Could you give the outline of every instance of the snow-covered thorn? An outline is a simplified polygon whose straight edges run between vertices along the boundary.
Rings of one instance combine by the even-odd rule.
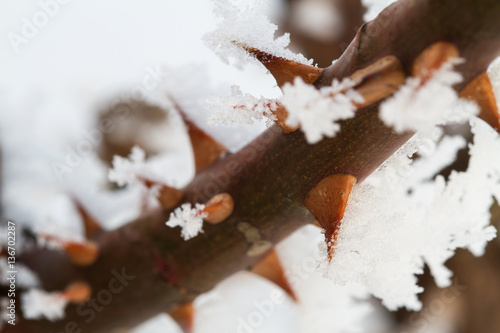
[[[337,233],[341,223],[351,190],[356,182],[356,178],[352,175],[346,174],[334,174],[323,179],[309,191],[303,203],[306,208],[314,215],[321,226],[325,231],[325,237],[328,247],[328,256],[331,261],[335,244]]]
[[[205,205],[205,208],[201,211],[208,214],[203,220],[212,224],[216,224],[221,222],[225,220],[228,216],[232,214],[234,207],[234,201],[231,195],[227,193],[220,193],[211,198]]]
[[[87,266],[92,264],[97,260],[100,251],[98,246],[96,242],[90,241],[70,241],[62,239],[56,236],[45,234],[38,234],[41,238],[59,245],[63,248],[66,253],[73,264],[80,266]]]
[[[412,67],[412,76],[422,78],[422,86],[433,74],[433,72],[441,68],[443,64],[453,59],[459,59],[459,52],[457,48],[454,44],[447,42],[441,41],[433,44],[420,53],[414,61]]]
[[[75,304],[80,304],[86,302],[90,298],[92,291],[91,286],[87,283],[82,281],[78,281],[71,284],[62,292],[62,296],[68,301]]]
[[[487,73],[485,71],[468,84],[460,94],[460,97],[473,101],[478,105],[481,111],[478,116],[486,122],[497,131],[500,132],[500,116],[491,82]]]
[[[191,143],[194,157],[196,173],[214,162],[222,155],[228,152],[228,149],[214,139],[202,130],[192,121],[191,121],[177,104],[176,108],[179,112],[186,126]]]
[[[90,297],[92,291],[90,286],[84,282],[76,282],[69,285],[64,291],[50,292],[35,288],[32,288],[21,294],[23,315],[27,319],[39,319],[44,317],[51,321],[55,321],[64,318],[66,306],[70,303],[79,304],[86,302]]]
[[[276,119],[274,120],[277,125],[280,126],[281,129],[284,134],[292,133],[300,128],[300,126],[290,126],[286,124],[286,120],[288,117],[288,112],[284,106],[280,103],[277,103],[278,105],[276,109],[272,111],[272,112]]]
[[[300,63],[270,54],[262,51],[256,48],[250,47],[241,43],[233,42],[234,43],[242,48],[262,63],[274,77],[279,87],[281,87],[286,83],[293,83],[295,77],[300,76],[305,83],[312,84],[318,79],[323,70],[324,69]]]
[[[270,281],[278,286],[284,290],[294,301],[298,300],[296,295],[291,286],[285,274],[281,263],[276,250],[273,249],[259,262],[251,269],[251,272],[264,278]]]
[[[84,227],[86,237],[88,238],[93,236],[103,231],[101,225],[94,216],[91,215],[88,211],[78,200],[75,199],[73,200],[78,211],[82,219]]]
[[[190,302],[185,304],[181,305],[170,311],[168,313],[185,333],[189,333],[193,332],[195,310],[192,302]]]
[[[354,89],[363,97],[364,101],[355,103],[355,105],[359,108],[372,104],[394,93],[405,81],[405,74],[402,66],[398,58],[394,56],[386,56],[376,61],[372,64],[353,73],[350,78],[354,83]]]
[[[174,188],[157,182],[141,176],[137,176],[138,180],[140,180],[146,187],[151,188],[156,188],[158,192],[157,193],[157,199],[161,207],[166,210],[170,209],[178,205],[182,199],[184,194],[184,190]]]

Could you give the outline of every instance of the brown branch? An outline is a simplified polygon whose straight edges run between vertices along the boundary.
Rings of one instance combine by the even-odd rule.
[[[33,321],[19,319],[16,326],[6,325],[2,332],[86,332],[109,332],[113,329],[132,327],[155,315],[172,309],[195,298],[235,272],[252,267],[263,257],[271,244],[275,244],[306,223],[312,222],[315,218],[301,205],[307,193],[325,177],[339,173],[352,174],[360,182],[411,137],[412,133],[397,134],[378,119],[378,103],[360,109],[355,118],[343,121],[341,131],[334,138],[326,139],[315,145],[308,145],[300,131],[284,135],[277,126],[272,127],[240,151],[223,159],[200,171],[185,189],[183,202],[204,203],[216,194],[226,192],[234,198],[234,210],[227,220],[214,225],[204,225],[204,233],[188,241],[181,240],[179,230],[165,227],[170,211],[155,211],[116,230],[102,233],[93,238],[100,246],[100,256],[94,264],[86,267],[76,267],[63,253],[46,250],[25,253],[21,260],[37,272],[46,290],[61,290],[72,281],[86,281],[93,290],[89,304],[68,306],[65,319],[53,323],[45,320]],[[374,21],[363,26],[345,53],[335,64],[324,70],[315,85],[319,87],[330,84],[334,77],[345,77],[387,55],[397,56],[408,74],[415,58],[429,45],[440,40],[446,40],[456,45],[460,53],[467,61],[458,67],[466,81],[456,89],[461,89],[474,78],[483,72],[500,51],[500,40],[497,36],[500,26],[500,3],[496,0],[464,0],[459,2],[452,0],[403,0],[394,4]]]

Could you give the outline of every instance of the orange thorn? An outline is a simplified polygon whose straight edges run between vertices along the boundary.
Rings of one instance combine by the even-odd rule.
[[[193,331],[194,321],[194,307],[192,302],[182,305],[177,307],[173,310],[168,313],[176,322],[185,333],[190,333]]]
[[[69,301],[75,304],[80,304],[86,302],[90,297],[92,292],[91,288],[89,284],[85,282],[79,281],[80,282],[75,282],[71,284],[63,291],[62,296]]]
[[[394,56],[387,56],[378,60],[372,64],[364,68],[358,70],[351,75],[350,79],[354,81],[354,88],[363,97],[364,102],[355,104],[358,109],[374,103],[382,99],[387,97],[396,91],[405,81],[405,74],[399,59]],[[272,112],[277,118],[276,122],[281,128],[284,134],[292,133],[301,127],[295,127],[291,127],[286,124],[286,120],[288,117],[288,112],[282,105],[278,103],[278,108]],[[345,90],[338,92],[345,93]]]
[[[321,226],[325,231],[325,237],[328,247],[328,255],[330,260],[332,259],[336,238],[344,213],[352,187],[356,183],[356,179],[353,175],[345,174],[335,174],[323,179],[310,190],[303,203],[306,208],[314,215]]]
[[[79,266],[87,266],[93,264],[96,260],[99,255],[99,248],[96,242],[88,241],[77,242],[73,241],[67,241],[55,236],[41,233],[39,236],[49,241],[52,241],[61,245],[69,257],[72,263]]]
[[[494,93],[492,85],[488,75],[485,71],[472,81],[464,88],[460,94],[460,97],[473,101],[480,107],[480,111],[479,118],[481,118],[497,131],[500,132],[500,116]]]
[[[294,127],[290,127],[290,126],[286,124],[286,120],[288,117],[288,112],[284,106],[280,103],[276,103],[279,105],[278,106],[275,110],[271,111],[276,118],[275,123],[281,128],[283,133],[286,134],[291,133],[299,129],[300,127],[298,126]]]
[[[276,251],[273,249],[258,263],[252,268],[251,272],[264,278],[272,282],[281,288],[295,301],[299,300],[289,283]]]
[[[176,108],[180,114],[187,128],[193,151],[196,172],[200,171],[214,162],[223,154],[228,152],[227,148],[222,145],[198,127],[195,123],[191,121],[178,105],[174,102]]]
[[[446,62],[454,58],[459,58],[459,52],[457,48],[454,44],[447,42],[441,41],[433,44],[428,47],[422,52],[420,53],[414,61],[412,67],[412,76],[422,78],[422,83],[424,83],[431,77],[433,72],[441,67]]]
[[[368,66],[353,73],[350,78],[355,84],[354,89],[364,97],[364,103],[356,103],[356,107],[361,108],[370,105],[394,93],[405,81],[405,74],[402,66],[398,58],[394,56],[387,56],[380,59]]]
[[[204,218],[205,221],[210,223],[215,224],[219,223],[223,221],[232,214],[234,207],[234,201],[231,195],[227,193],[220,193],[211,198],[205,205],[205,208],[201,211],[208,214],[208,216]]]
[[[176,189],[165,185],[162,185],[159,192],[158,196],[158,200],[163,209],[170,209],[178,205],[178,204],[182,199],[184,194],[183,190]]]
[[[286,82],[292,83],[297,76],[301,77],[305,83],[312,84],[318,79],[323,70],[324,69],[312,66],[295,62],[291,60],[275,56],[252,47],[250,47],[234,42],[252,55],[266,67],[276,80],[279,87],[282,87]]]
[[[227,152],[227,148],[226,148],[200,129],[192,122],[188,120],[184,120],[188,129],[188,133],[191,141],[195,162],[195,166],[196,172],[200,171],[214,162],[223,154]]]
[[[74,200],[77,209],[81,216],[84,224],[85,234],[87,238],[89,238],[99,233],[103,230],[100,224],[83,206],[80,202],[75,199]]]
[[[63,246],[70,259],[75,265],[82,266],[87,266],[92,264],[96,261],[100,251],[97,243],[90,241],[86,241],[81,243],[73,242],[66,242]]]
[[[183,190],[178,189],[162,184],[150,179],[140,176],[137,177],[146,187],[150,188],[154,186],[160,186],[157,198],[159,202],[161,207],[166,210],[177,206],[182,199],[184,194]]]

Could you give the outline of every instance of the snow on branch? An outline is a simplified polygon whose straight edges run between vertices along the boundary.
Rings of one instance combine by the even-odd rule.
[[[479,110],[473,103],[462,101],[452,86],[463,81],[463,79],[460,73],[454,71],[454,66],[463,62],[463,59],[455,59],[447,62],[439,69],[435,71],[429,79],[425,80],[419,77],[412,77],[408,78],[405,84],[390,98],[381,105],[380,110],[380,118],[388,125],[393,127],[397,132],[412,131],[426,131],[439,124],[443,124],[451,118],[455,121],[462,121],[468,119],[470,115],[476,115]],[[459,106],[460,113],[455,112]]]
[[[272,112],[277,109],[278,105],[275,100],[264,98],[258,98],[248,94],[244,94],[236,84],[231,87],[231,95],[224,97],[215,96],[207,101],[207,108],[215,112],[209,116],[208,121],[209,125],[213,127],[220,123],[227,126],[237,124],[251,124],[255,121],[259,121],[265,118],[273,120],[276,119]]]
[[[22,308],[25,319],[40,319],[44,317],[51,321],[55,321],[64,318],[65,307],[69,302],[62,294],[57,292],[49,293],[39,289],[33,288],[22,294]]]
[[[466,248],[476,255],[482,255],[487,242],[496,237],[496,230],[490,223],[489,209],[493,202],[493,197],[500,200],[500,139],[495,131],[481,120],[472,120],[474,142],[470,149],[470,160],[467,172],[453,172],[447,181],[441,175],[429,177],[452,162],[458,150],[466,144],[463,138],[446,137],[439,142],[433,154],[422,154],[421,149],[427,145],[427,139],[419,135],[403,147],[382,166],[362,183],[355,187],[351,195],[338,236],[334,254],[330,265],[323,264],[322,272],[337,284],[359,283],[375,296],[381,299],[391,311],[403,306],[418,311],[422,306],[416,295],[424,290],[418,285],[416,275],[423,274],[424,264],[428,265],[438,286],[445,287],[450,285],[452,273],[444,264],[452,256],[457,248]],[[426,166],[426,172],[416,173],[411,156],[418,151],[420,156],[417,164]]]
[[[286,48],[290,42],[289,34],[285,34],[275,39],[274,35],[278,27],[271,23],[267,17],[267,5],[261,0],[246,1],[230,0],[214,0],[214,12],[220,19],[216,30],[204,36],[206,44],[221,58],[223,62],[228,63],[230,59],[234,59],[239,68],[252,57],[241,47],[251,47],[273,55],[300,63],[308,64],[312,64],[312,60],[308,60],[301,54],[296,54]]]
[[[166,225],[173,228],[178,226],[182,228],[181,234],[184,240],[188,240],[198,235],[198,233],[203,232],[202,228],[203,224],[203,219],[208,216],[208,213],[202,211],[205,209],[205,205],[196,203],[194,209],[190,203],[186,203],[181,206],[177,208],[171,213],[169,221],[166,222]]]
[[[352,88],[355,83],[349,79],[345,79],[340,82],[335,79],[330,87],[324,87],[319,90],[313,86],[305,83],[300,77],[296,77],[293,85],[288,83],[283,86],[283,94],[282,103],[286,108],[288,112],[287,125],[293,127],[300,125],[302,130],[305,134],[308,143],[313,144],[318,142],[325,136],[333,138],[340,129],[338,121],[354,117],[356,108],[355,103],[362,103],[364,100],[362,96]]]

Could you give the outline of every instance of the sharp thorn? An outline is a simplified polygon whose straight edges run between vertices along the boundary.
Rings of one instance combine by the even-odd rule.
[[[182,199],[184,195],[184,191],[179,189],[177,189],[164,185],[161,186],[161,187],[157,198],[162,208],[166,210],[170,209],[178,205]]]
[[[305,83],[312,84],[318,79],[323,70],[322,68],[321,68],[299,63],[276,56],[242,44],[236,43],[237,44],[262,63],[274,77],[279,87],[281,87],[286,83],[293,83],[294,78],[298,76],[302,78]]]
[[[473,101],[479,106],[480,110],[479,118],[481,118],[497,131],[500,132],[500,116],[493,89],[491,82],[487,73],[485,71],[468,84],[460,94],[460,97]]]
[[[70,302],[76,304],[81,304],[87,301],[91,297],[92,290],[88,283],[80,281],[79,282],[75,282],[71,284],[62,292],[62,296]]]
[[[99,248],[96,242],[89,241],[83,242],[66,242],[63,246],[70,259],[75,265],[82,266],[88,266],[94,263],[97,259],[99,255]]]
[[[303,203],[306,208],[314,215],[321,226],[325,231],[325,237],[328,247],[328,255],[330,260],[332,259],[336,238],[352,188],[356,182],[356,178],[348,174],[334,174],[323,179],[309,191]]]
[[[146,187],[151,188],[155,186],[159,186],[159,190],[158,192],[157,199],[161,207],[166,210],[170,209],[178,205],[182,199],[184,194],[184,190],[174,188],[157,182],[147,178],[138,175],[138,178]]]
[[[176,308],[168,313],[180,327],[185,333],[189,333],[193,332],[194,320],[194,307],[192,302],[180,306]]]
[[[421,77],[423,82],[427,81],[432,75],[434,71],[439,69],[443,64],[454,58],[459,58],[459,52],[457,48],[454,44],[447,42],[441,41],[433,44],[428,47],[417,56],[413,63],[412,68],[412,76],[417,77]]]
[[[214,162],[222,155],[228,152],[228,149],[222,145],[202,130],[192,121],[188,117],[180,107],[180,106],[174,103],[175,107],[180,114],[186,126],[191,143],[195,162],[195,168],[197,172],[212,164]]]
[[[219,223],[223,221],[232,214],[234,207],[234,201],[231,195],[227,193],[220,193],[211,198],[205,205],[205,208],[201,211],[209,215],[203,219],[208,223],[215,224]]]
[[[85,234],[87,238],[90,238],[95,235],[103,231],[103,228],[102,228],[100,223],[88,212],[80,202],[75,199],[74,198],[74,202],[78,211],[79,212],[83,222],[84,226]]]
[[[394,56],[387,56],[378,60],[372,64],[362,69],[358,70],[351,75],[350,79],[354,81],[354,89],[364,97],[364,103],[355,103],[358,108],[370,105],[394,93],[405,81],[405,74],[402,66],[398,58]]]
[[[64,240],[56,236],[41,233],[39,235],[42,239],[53,242],[60,245],[64,250],[73,264],[80,266],[87,266],[93,264],[97,259],[99,255],[99,248],[96,242],[90,241],[80,241],[82,242],[70,241]]]
[[[287,279],[282,266],[276,250],[273,249],[258,263],[252,268],[251,272],[264,278],[272,282],[283,289],[294,301],[297,301],[298,299],[290,284]]]
[[[294,127],[290,127],[290,126],[286,124],[286,120],[288,117],[288,112],[284,106],[280,103],[278,103],[278,107],[274,110],[272,112],[273,114],[276,118],[275,122],[281,129],[284,134],[286,134],[294,132],[300,128],[299,126]]]
[[[354,83],[353,89],[357,91],[365,100],[361,103],[354,103],[358,109],[372,104],[394,93],[405,81],[405,74],[399,59],[394,56],[387,56],[378,60],[372,64],[353,73],[350,78]],[[276,118],[275,122],[281,127],[283,133],[286,134],[296,131],[299,127],[291,127],[286,124],[288,113],[284,106],[278,103],[278,108],[272,111]],[[345,90],[338,92],[345,93]]]

